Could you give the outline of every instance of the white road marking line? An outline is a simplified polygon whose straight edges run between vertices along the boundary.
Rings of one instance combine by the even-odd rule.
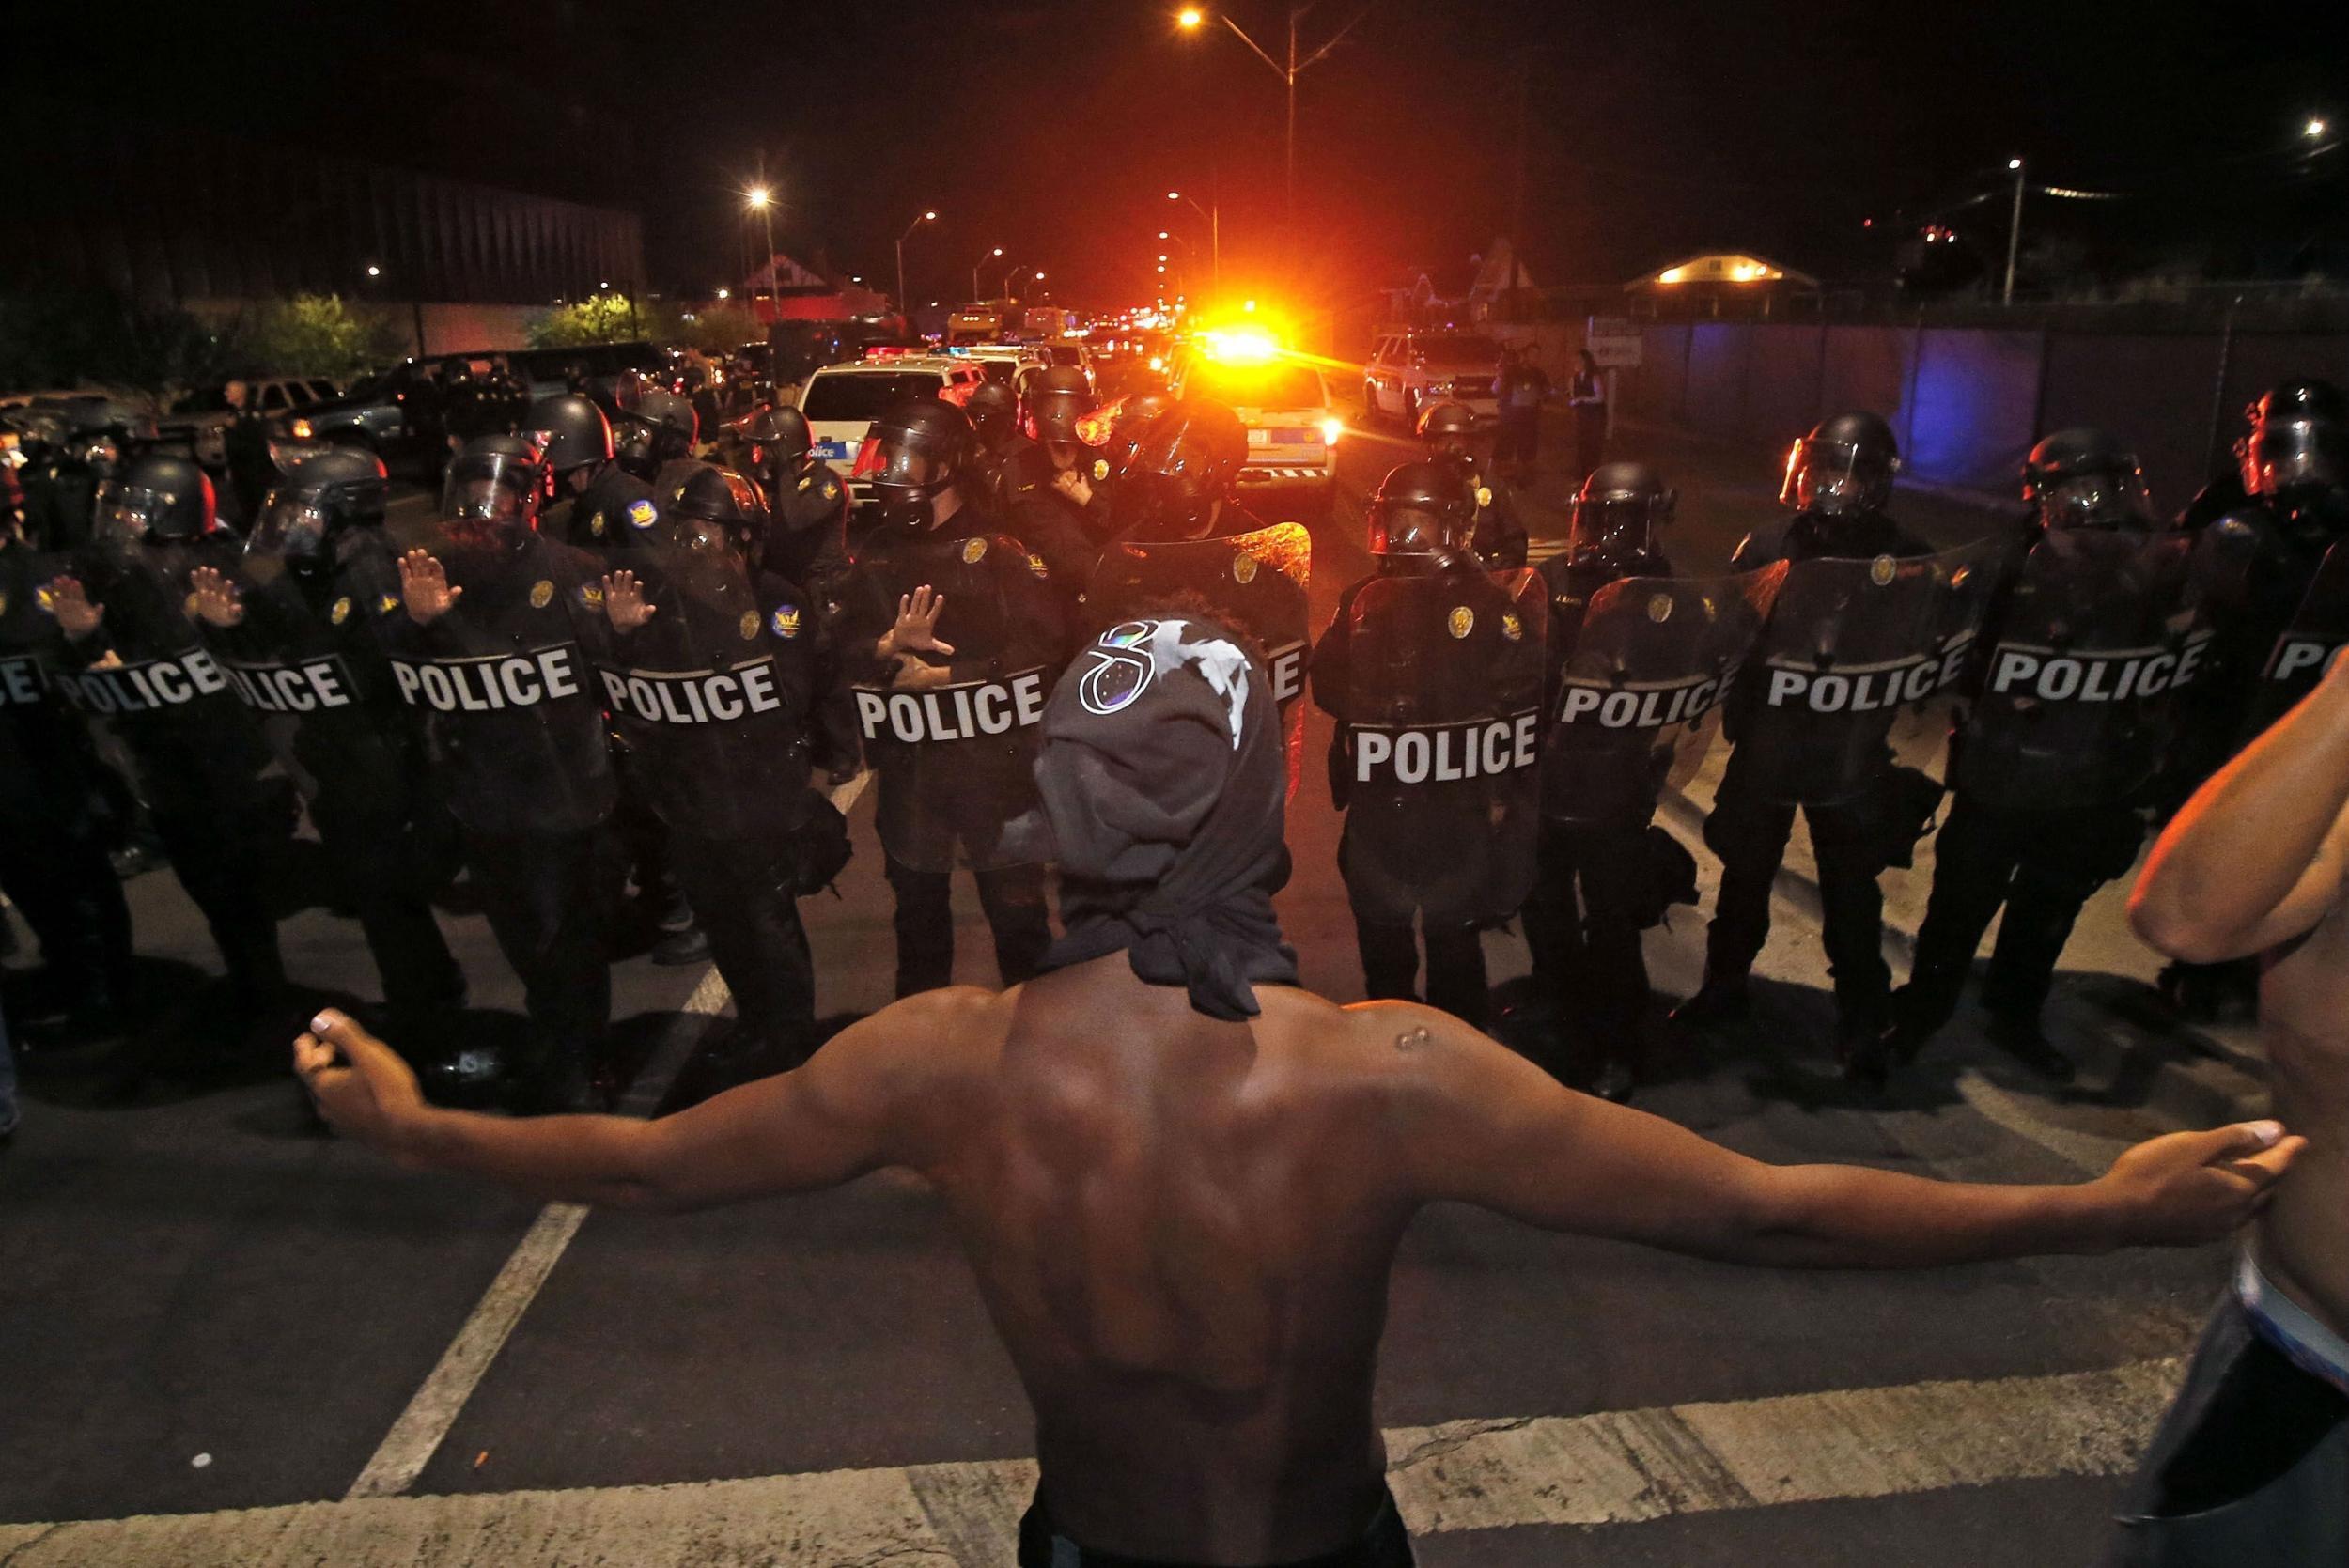
[[[868,768],[831,790],[828,794],[832,804],[844,816],[848,815],[875,777],[874,770]]]
[[[1502,1527],[1610,1525],[1798,1501],[1877,1498],[2053,1476],[2117,1474],[2132,1465],[2174,1386],[2182,1362],[2168,1358],[2092,1372],[1850,1389],[1563,1417],[1457,1421],[1386,1433],[1391,1479],[1407,1524],[1419,1535]],[[1010,1558],[1017,1517],[1035,1482],[1034,1462],[1020,1458],[659,1485],[371,1498],[194,1514],[0,1527],[0,1559],[13,1568],[57,1568],[101,1561],[170,1562],[177,1568],[544,1568],[590,1562],[726,1568],[867,1564],[885,1559],[910,1568],[992,1568]]]
[[[1954,1082],[1961,1097],[1969,1108],[1998,1127],[2045,1149],[2088,1175],[2102,1175],[2127,1144],[2123,1141],[2070,1130],[2033,1115],[2030,1100],[1995,1085],[1977,1069],[1963,1069]]]
[[[440,1358],[345,1495],[347,1500],[397,1497],[412,1485],[444,1438],[502,1347],[568,1248],[589,1211],[584,1205],[556,1203],[545,1205]],[[619,1099],[622,1113],[645,1115],[657,1106],[731,994],[712,965],[680,1009],[685,1020],[667,1032],[659,1048]]]

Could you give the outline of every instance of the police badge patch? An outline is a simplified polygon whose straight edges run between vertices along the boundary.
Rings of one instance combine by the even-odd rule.
[[[184,598],[182,607],[184,614],[192,619],[197,615],[197,595],[192,591]]]
[[[1469,636],[1474,627],[1474,613],[1469,606],[1462,605],[1452,608],[1447,618],[1447,629],[1450,635],[1456,640],[1464,639]]]
[[[641,530],[650,528],[658,519],[657,509],[650,501],[640,499],[630,504],[626,511],[627,518],[631,526]]]
[[[797,606],[786,604],[777,607],[772,613],[770,624],[775,635],[786,639],[795,638],[799,635],[801,626],[801,612]]]
[[[1252,582],[1257,574],[1259,563],[1252,554],[1243,551],[1236,556],[1232,564],[1232,574],[1236,582],[1243,585]]]
[[[604,512],[599,511],[591,516],[588,525],[590,536],[596,537],[602,537],[606,530],[606,518]]]
[[[1504,612],[1501,617],[1501,624],[1503,634],[1506,639],[1513,642],[1522,640],[1523,627],[1520,617],[1514,612]]]
[[[1110,473],[1110,465],[1106,458],[1097,458],[1092,464],[1092,477],[1096,482],[1107,480]]]
[[[337,598],[331,607],[329,619],[332,625],[338,627],[346,622],[352,609],[352,601],[348,596]]]
[[[1493,493],[1489,487],[1479,486],[1475,492],[1475,504],[1481,509],[1488,507],[1492,505]]]
[[[961,552],[961,559],[965,564],[975,565],[982,561],[988,551],[988,541],[983,537],[972,537],[966,542]]]
[[[803,492],[809,489],[813,482],[814,475],[801,475],[795,488],[797,492]]]
[[[739,619],[739,633],[745,642],[754,640],[758,633],[760,622],[757,613],[746,610]]]
[[[1649,598],[1646,608],[1647,616],[1652,622],[1659,624],[1669,619],[1673,612],[1673,602],[1672,597],[1665,593],[1657,593]]]
[[[1034,576],[1042,581],[1049,580],[1049,570],[1044,560],[1040,555],[1031,552],[1027,557],[1028,566]]]
[[[1872,562],[1870,572],[1872,582],[1878,586],[1889,585],[1896,574],[1895,558],[1887,554],[1878,556]]]
[[[529,601],[532,608],[541,610],[547,608],[552,602],[553,596],[553,586],[551,581],[542,579],[536,582],[530,591]]]

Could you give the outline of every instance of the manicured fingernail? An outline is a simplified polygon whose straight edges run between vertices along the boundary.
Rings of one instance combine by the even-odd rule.
[[[323,1034],[331,1029],[334,1021],[334,1016],[330,1013],[322,1012],[310,1019],[310,1031],[315,1034]]]
[[[2248,1124],[2248,1130],[2264,1145],[2274,1145],[2284,1136],[2284,1127],[2280,1122],[2274,1120],[2261,1120]]]

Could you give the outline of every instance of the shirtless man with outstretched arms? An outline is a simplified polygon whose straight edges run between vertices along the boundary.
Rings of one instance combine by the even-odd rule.
[[[1772,1167],[1726,1152],[1669,1122],[1573,1093],[1452,1017],[1405,1002],[1339,1007],[1299,988],[1268,900],[1285,876],[1279,727],[1266,676],[1227,629],[1174,614],[1116,627],[1081,653],[1049,705],[1038,778],[1061,848],[1068,929],[1042,977],[1001,994],[958,988],[911,997],[847,1029],[802,1066],[654,1122],[587,1116],[507,1121],[427,1107],[397,1057],[336,1013],[296,1044],[296,1066],[334,1125],[401,1160],[586,1203],[688,1208],[832,1186],[889,1165],[917,1171],[941,1196],[1035,1410],[1042,1484],[1022,1533],[1021,1563],[1087,1563],[1103,1552],[1160,1563],[1407,1565],[1411,1553],[1388,1493],[1372,1391],[1389,1272],[1398,1240],[1420,1207],[1444,1199],[1477,1203],[1545,1228],[1635,1240],[1723,1261],[1797,1266],[1900,1266],[2224,1237],[2255,1210],[2299,1144],[2268,1123],[2169,1136],[2129,1150],[2103,1178],[2074,1187],[1971,1187],[1836,1166]]]
[[[2137,931],[2162,953],[2195,963],[2261,956],[2260,1017],[2276,1116],[2307,1134],[2306,1149],[2260,1217],[2230,1293],[2206,1332],[2185,1386],[2126,1502],[2116,1563],[2349,1563],[2349,660],[2336,660],[2317,690],[2201,786],[2160,838],[2130,900]]]

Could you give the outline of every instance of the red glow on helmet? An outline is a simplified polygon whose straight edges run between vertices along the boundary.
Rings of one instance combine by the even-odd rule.
[[[981,380],[974,380],[941,387],[938,395],[941,399],[957,407],[966,407],[974,392],[985,382]]]
[[[1075,427],[1080,440],[1089,446],[1102,446],[1108,443],[1127,398],[1122,396],[1112,402],[1099,406],[1078,416]]]
[[[863,440],[849,474],[851,479],[864,478],[880,472],[882,465],[880,456],[880,442],[877,437],[868,434]]]

